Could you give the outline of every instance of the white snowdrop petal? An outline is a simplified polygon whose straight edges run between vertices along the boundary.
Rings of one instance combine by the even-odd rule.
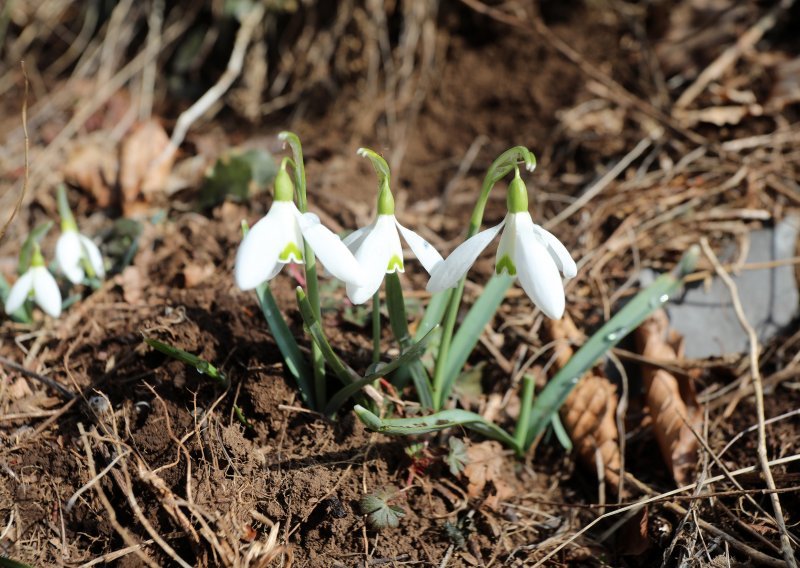
[[[96,276],[101,279],[105,277],[105,270],[102,256],[99,249],[95,243],[85,236],[81,235],[80,237],[80,241]]]
[[[61,272],[74,284],[80,284],[84,279],[84,271],[81,264],[82,250],[80,236],[75,230],[63,232],[57,241],[55,255],[57,264]]]
[[[392,217],[390,216],[379,216],[374,225],[373,230],[369,232],[356,252],[355,257],[363,271],[364,279],[360,285],[353,283],[346,283],[346,290],[348,298],[356,305],[366,302],[379,289],[387,270],[388,264],[393,255],[397,253],[396,249],[392,246],[392,239],[398,240],[397,247],[399,247],[399,238],[393,222],[390,218],[388,223],[380,217]]]
[[[505,218],[500,224],[479,233],[470,238],[460,245],[443,261],[438,264],[431,273],[431,277],[426,287],[429,292],[435,293],[454,286],[458,282],[474,263],[482,252],[497,235],[506,222]]]
[[[60,291],[54,278],[46,268],[42,266],[38,266],[31,269],[33,280],[34,300],[45,312],[55,318],[60,317],[62,306],[62,299]]]
[[[373,223],[352,232],[343,239],[343,243],[354,253],[366,237],[369,232],[375,227],[375,220]]]
[[[364,282],[365,278],[362,268],[350,250],[337,235],[324,226],[316,215],[309,213],[301,215],[298,210],[297,220],[304,237],[313,250],[316,256],[329,272],[336,278],[345,282],[350,282],[357,284]]]
[[[425,239],[415,232],[403,226],[395,220],[396,226],[411,249],[414,254],[419,260],[427,272],[431,273],[436,266],[444,260],[441,254]]]
[[[511,267],[504,265],[504,262],[511,261],[513,264],[516,252],[517,217],[524,214],[519,214],[509,213],[506,218],[506,222],[501,235],[496,254],[495,272],[500,272],[504,267],[507,271]]]
[[[291,228],[281,219],[283,210],[275,208],[276,202],[265,217],[258,221],[249,231],[240,245],[236,257],[234,275],[237,286],[243,290],[253,289],[277,274],[278,256],[285,246],[288,240],[287,229]]]
[[[542,239],[546,243],[548,251],[558,267],[566,278],[574,278],[577,274],[577,266],[569,252],[563,244],[551,233],[538,225],[534,225],[534,230]]]
[[[520,284],[533,302],[551,319],[561,319],[565,308],[565,299],[562,281],[559,272],[558,268],[547,249],[536,237],[533,230],[533,224],[521,223],[519,218],[517,235],[515,264],[517,268]]]
[[[6,314],[11,314],[21,307],[24,303],[33,287],[33,273],[29,270],[19,278],[12,287],[6,300],[5,307]]]

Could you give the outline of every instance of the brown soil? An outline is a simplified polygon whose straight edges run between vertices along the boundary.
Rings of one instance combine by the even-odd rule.
[[[0,477],[0,552],[35,566],[77,566],[101,557],[118,566],[173,566],[178,556],[193,566],[266,565],[270,523],[278,523],[275,566],[530,566],[597,516],[598,486],[593,469],[583,468],[549,435],[525,461],[496,451],[498,477],[470,495],[470,479],[452,475],[441,458],[453,433],[476,446],[484,440],[462,431],[426,438],[428,464],[413,463],[406,451],[411,441],[372,434],[348,411],[333,423],[305,410],[252,294],[238,291],[231,277],[241,218],[253,222],[264,214],[271,200],[262,194],[246,204],[228,202],[204,213],[189,211],[198,187],[183,191],[159,219],[152,203],[132,264],[74,304],[59,320],[24,325],[0,322],[0,355],[81,394],[71,402],[19,370],[0,365]],[[253,126],[229,110],[191,136],[186,153],[201,152],[211,138],[219,148],[266,133],[292,128],[304,141],[310,200],[333,227],[363,225],[372,214],[375,176],[354,150],[365,145],[395,157],[394,182],[400,219],[447,251],[459,242],[483,173],[495,155],[519,143],[536,151],[540,168],[528,179],[535,221],[544,221],[658,127],[663,130],[654,163],[678,162],[693,147],[690,135],[704,136],[708,143],[766,133],[798,119],[796,103],[726,126],[675,126],[662,99],[679,96],[653,77],[653,60],[668,78],[683,73],[691,80],[728,46],[772,6],[728,7],[716,36],[695,2],[656,2],[650,7],[606,2],[541,3],[539,20],[581,57],[579,66],[559,52],[553,40],[524,25],[525,3],[491,6],[444,2],[435,20],[435,62],[417,86],[421,104],[382,93],[372,108],[365,102],[369,76],[331,71],[333,87],[311,86],[303,100]],[[800,205],[754,179],[723,194],[714,193],[715,171],[692,171],[643,181],[638,188],[617,180],[580,220],[580,212],[559,228],[559,236],[578,259],[621,233],[627,217],[641,219],[661,200],[697,186],[704,200],[695,209],[765,209],[778,221]],[[699,554],[695,521],[660,502],[603,541],[599,537],[616,519],[602,523],[549,560],[552,565],[629,566],[678,565],[687,549]],[[547,343],[524,295],[515,288],[503,308],[472,364],[485,361],[482,396],[461,401],[480,412],[510,393],[495,419],[510,427],[518,397],[498,355],[511,362]],[[624,286],[637,266],[626,248],[613,250],[591,274],[582,273],[568,291],[568,310],[587,335],[603,321],[609,295]],[[761,512],[743,513],[734,493],[716,501],[674,501],[758,551],[779,559],[777,529]],[[633,372],[628,416],[627,471],[658,492],[674,487],[642,408],[638,373]],[[641,264],[659,269],[671,267],[686,243],[668,236],[706,235],[715,243],[731,238],[721,226],[705,228],[688,216],[640,244]],[[56,216],[46,175],[31,192],[0,248],[0,269],[10,279],[23,235],[44,218]],[[369,331],[341,319],[343,289],[330,285],[337,305],[324,316],[331,343],[357,371],[370,363]],[[709,405],[708,445],[716,452],[755,421],[753,397],[745,397],[728,418],[719,402]],[[370,531],[357,504],[363,494],[393,487],[406,514],[397,530]],[[142,335],[166,341],[218,365],[231,381],[224,391],[195,370],[152,351],[142,343]],[[721,388],[743,375],[747,365],[739,360],[698,363],[690,372],[699,390]],[[81,228],[96,235],[112,226],[117,213],[97,208],[97,196],[84,188],[71,194]],[[783,58],[797,55],[797,8],[769,33],[761,50]],[[771,458],[800,454],[799,422],[785,419],[766,428]],[[792,367],[797,325],[765,346],[764,375]],[[748,79],[767,110],[774,68],[753,56],[730,73]],[[271,285],[298,338],[304,335],[294,302],[294,277],[286,270]],[[765,414],[775,416],[800,407],[800,391],[781,385],[786,378],[770,383]],[[748,561],[742,550],[730,549],[713,533],[704,533],[708,554],[688,561],[703,566],[730,550],[731,564]],[[731,470],[755,463],[755,437],[750,433],[723,458]],[[452,185],[444,215],[442,194],[471,145],[486,136],[467,176]],[[70,116],[58,113],[32,131],[32,144],[43,149]],[[780,494],[788,527],[797,526],[800,502],[797,491]],[[403,284],[424,300],[424,273],[411,261]],[[774,470],[780,488],[797,487],[798,462]],[[480,261],[466,299],[477,297],[494,260]],[[673,36],[681,26],[702,31],[711,39],[684,43]],[[504,199],[492,199],[484,223],[493,224],[504,216]],[[798,157],[785,153],[781,181],[798,173]],[[718,172],[735,173],[739,163],[721,153]],[[2,124],[18,121],[18,108],[5,100]],[[4,192],[18,186],[20,167],[0,182]],[[176,117],[175,102],[160,101],[160,116]],[[619,100],[614,87],[632,94],[641,105]],[[759,506],[771,513],[768,495],[753,494]],[[50,89],[65,88],[62,77],[46,77]],[[744,489],[762,489],[755,475],[743,481]],[[241,407],[250,428],[235,419],[234,405]],[[89,481],[114,461],[116,465],[95,484]],[[42,249],[52,252],[56,237],[50,234]],[[731,91],[747,86],[732,79]],[[388,106],[399,118],[392,127]],[[386,332],[385,348],[396,348]],[[592,71],[610,80],[602,85]]]

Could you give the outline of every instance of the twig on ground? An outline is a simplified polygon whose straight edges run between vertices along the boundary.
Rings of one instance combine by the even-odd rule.
[[[106,510],[109,521],[123,540],[143,562],[152,568],[158,568],[158,564],[143,550],[135,537],[124,527],[119,522],[117,518],[116,512],[107,497],[103,489],[101,484],[95,484],[94,487],[102,504]],[[84,448],[90,475],[95,478],[97,474],[91,447],[87,434],[82,423],[79,421],[77,425]]]
[[[578,211],[586,205],[596,196],[601,192],[615,179],[624,172],[627,167],[647,150],[653,144],[653,139],[648,136],[639,142],[633,149],[620,160],[590,187],[585,190],[582,195],[557,215],[546,222],[544,226],[547,230],[551,230],[574,213]]]
[[[241,73],[245,56],[254,31],[264,16],[264,5],[257,2],[243,20],[237,34],[232,52],[225,71],[220,77],[217,82],[190,107],[179,116],[175,128],[168,144],[151,166],[156,168],[176,153],[193,123],[198,119],[217,101],[224,95]]]
[[[0,356],[0,365],[12,369],[49,387],[59,392],[69,400],[75,399],[76,394],[54,380],[46,376],[27,369],[23,366],[3,356]]]
[[[29,88],[29,83],[24,61],[20,63],[24,82],[24,88],[23,101],[21,113],[22,126],[24,138],[24,174],[22,187],[19,196],[9,217],[0,230],[0,243],[4,237],[8,227],[18,213],[23,202],[28,187],[29,175],[29,138],[27,124],[27,104]]]
[[[67,502],[65,508],[67,512],[71,511],[81,494],[82,494],[89,489],[96,483],[102,479],[119,461],[121,459],[129,454],[131,450],[126,450],[126,451],[117,455],[104,469],[91,479],[74,493]]]
[[[767,487],[773,492],[770,496],[778,529],[780,533],[781,547],[786,564],[789,568],[796,568],[797,564],[789,537],[787,532],[779,496],[775,491],[776,487],[769,464],[766,445],[764,397],[762,380],[759,364],[759,345],[757,336],[755,331],[747,319],[743,309],[736,284],[722,266],[708,243],[704,237],[701,241],[701,247],[719,276],[729,289],[735,312],[741,326],[748,335],[750,371],[755,392],[758,427],[758,440],[757,453]]]
[[[695,490],[698,486],[703,487],[707,486],[732,476],[734,477],[758,471],[761,467],[753,465],[736,470],[727,475],[718,475],[707,479],[700,483],[693,483],[619,508],[600,516],[584,526],[538,561],[532,568],[536,568],[543,565],[560,551],[605,519],[621,514],[632,509],[658,502],[663,502],[669,498],[686,492]],[[800,460],[800,453],[768,462],[769,467],[792,463]],[[781,560],[772,559],[779,562],[778,566],[785,566]],[[632,480],[630,474],[627,479]],[[777,491],[770,491],[771,495]]]
[[[162,30],[164,10],[164,0],[153,0],[148,19],[148,32],[145,49],[149,62],[144,68],[142,73],[141,94],[138,117],[143,121],[149,119],[152,111],[157,71],[157,62],[162,40]]]
[[[738,38],[735,44],[729,47],[724,51],[707,67],[701,72],[695,80],[681,95],[675,103],[675,109],[683,109],[689,105],[701,94],[708,84],[717,79],[738,60],[744,52],[752,49],[768,30],[776,24],[781,13],[791,8],[795,0],[783,0],[760,19],[754,25]]]

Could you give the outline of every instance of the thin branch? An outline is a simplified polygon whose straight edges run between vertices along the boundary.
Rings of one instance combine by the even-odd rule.
[[[781,547],[787,566],[791,568],[797,568],[796,561],[783,516],[779,495],[775,492],[776,487],[771,471],[767,454],[766,444],[764,398],[762,379],[759,366],[759,345],[756,332],[747,319],[742,306],[736,284],[720,263],[710,246],[706,238],[702,238],[701,243],[704,252],[714,267],[716,272],[729,289],[735,311],[740,324],[747,334],[749,342],[749,354],[750,370],[755,392],[758,427],[758,441],[757,452],[762,471],[768,488],[773,491],[770,495],[776,522],[780,533]]]
[[[190,107],[179,116],[169,143],[154,163],[154,168],[171,158],[180,146],[193,123],[197,120],[216,102],[225,94],[241,73],[245,55],[253,34],[264,15],[264,5],[258,2],[245,17],[238,31],[233,49],[226,69],[215,84]]]
[[[24,138],[24,175],[22,188],[19,196],[10,216],[3,226],[0,230],[0,242],[1,242],[8,228],[20,209],[24,199],[27,190],[29,177],[29,138],[27,126],[27,104],[29,89],[29,83],[24,61],[20,63],[24,81],[24,91],[22,109],[21,113]]]

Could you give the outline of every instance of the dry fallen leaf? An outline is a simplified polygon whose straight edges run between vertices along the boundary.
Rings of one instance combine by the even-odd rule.
[[[144,285],[140,269],[136,266],[132,265],[126,267],[117,278],[122,287],[124,300],[129,304],[133,305],[137,305],[141,303],[144,296],[143,291]]]
[[[96,201],[99,207],[105,208],[113,204],[114,198],[112,189],[117,177],[118,162],[115,148],[99,141],[88,140],[75,146],[68,156],[63,172],[64,178],[67,183],[84,189],[90,192]]]
[[[563,424],[571,438],[581,460],[586,466],[596,471],[598,452],[602,463],[604,476],[615,490],[619,487],[619,472],[621,468],[621,455],[619,449],[619,437],[616,422],[618,399],[615,386],[606,378],[590,372],[584,375],[565,401],[561,411]],[[571,344],[582,340],[582,333],[576,328],[570,317],[566,315],[560,320],[548,320],[549,331],[553,340],[559,341],[555,350],[557,367],[563,367],[574,353]]]
[[[171,153],[165,160],[160,159],[162,151],[169,145],[169,138],[163,127],[157,120],[153,119],[136,124],[122,142],[120,158],[120,184],[123,200],[123,207],[126,211],[129,205],[141,200],[151,201],[154,195],[164,190],[175,158],[175,152]]]
[[[503,447],[498,441],[486,441],[470,445],[467,450],[468,461],[462,473],[468,481],[467,491],[470,498],[480,497],[488,482],[492,483],[495,489],[495,493],[486,499],[485,503],[491,508],[496,508],[500,502],[513,494],[511,487],[504,481],[503,476],[504,452]]]
[[[651,366],[643,366],[642,371],[646,400],[653,422],[653,428],[663,457],[671,471],[677,484],[683,485],[691,482],[694,476],[694,467],[696,463],[698,442],[691,429],[698,431],[702,423],[702,415],[697,404],[693,386],[688,377],[678,378],[664,369]],[[683,355],[681,341],[676,332],[670,330],[667,315],[663,310],[658,310],[637,329],[635,334],[638,349],[644,357],[657,360],[668,361],[681,359]]]
[[[212,275],[215,270],[215,266],[212,264],[208,264],[188,263],[183,271],[184,277],[184,284],[186,288],[191,288],[200,284]]]

